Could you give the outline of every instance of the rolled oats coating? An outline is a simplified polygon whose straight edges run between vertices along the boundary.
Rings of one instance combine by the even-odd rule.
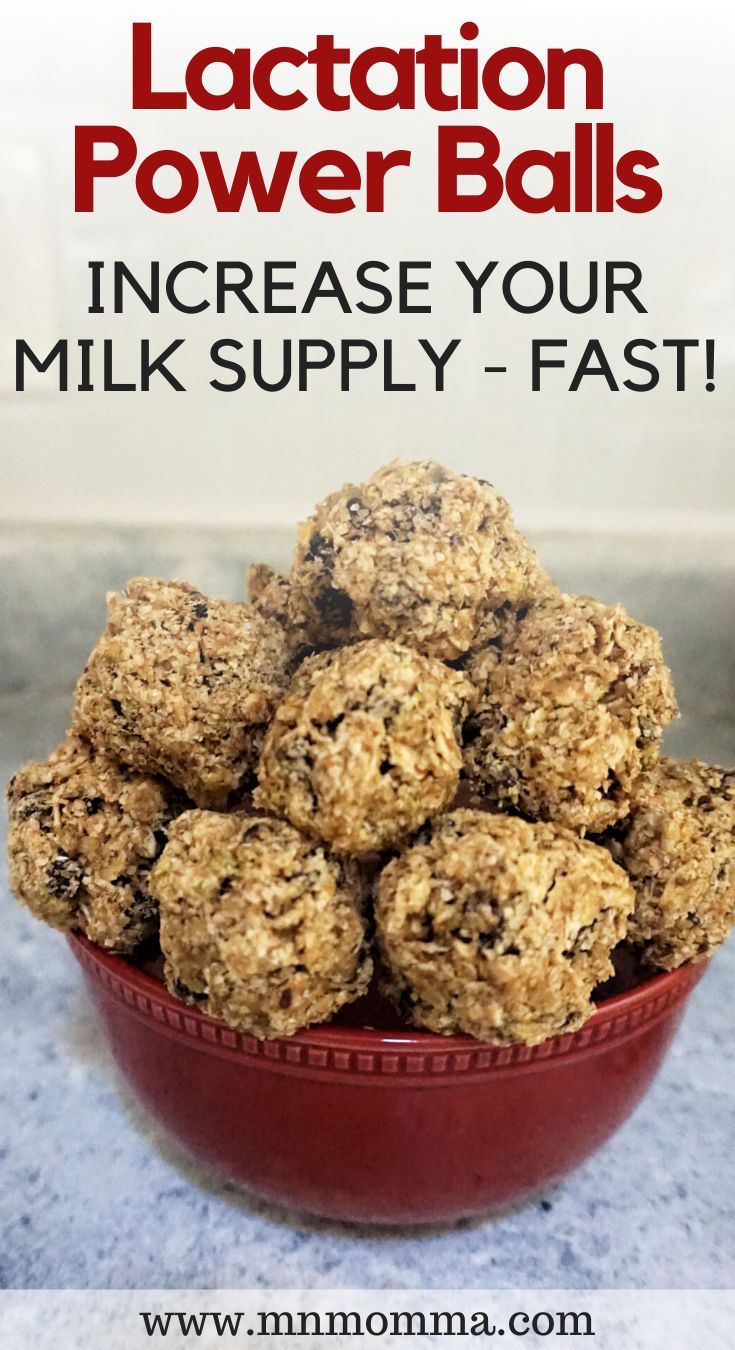
[[[687,763],[664,757],[637,785],[631,816],[610,849],[628,873],[636,891],[636,907],[629,926],[629,939],[640,947],[643,960],[651,967],[672,970],[688,961],[696,962],[710,955],[727,937],[735,922],[735,774],[694,760]]]
[[[199,805],[223,807],[255,767],[264,729],[287,686],[288,645],[281,624],[258,613],[249,605],[209,599],[186,583],[135,578],[122,593],[108,597],[108,626],[93,652],[78,685],[76,695],[76,725],[92,742],[134,767],[165,776]]]
[[[108,623],[77,685],[73,730],[45,763],[25,765],[10,784],[9,877],[19,898],[36,916],[123,954],[158,935],[167,986],[179,998],[260,1039],[287,1035],[329,1018],[368,989],[375,936],[386,986],[410,1023],[444,1035],[464,1034],[501,1045],[536,1043],[582,1026],[594,1004],[652,975],[709,956],[735,924],[735,772],[660,757],[661,736],[677,709],[658,634],[621,608],[559,591],[515,526],[507,503],[490,484],[426,461],[395,460],[361,483],[330,494],[301,527],[289,575],[258,562],[247,569],[248,604],[208,598],[187,583],[137,578],[108,600]]]
[[[290,583],[288,577],[264,563],[254,563],[248,567],[246,577],[247,590],[250,602],[258,612],[270,619],[274,619],[284,627],[288,622]]]
[[[548,819],[575,829],[598,833],[628,814],[632,789],[640,774],[655,762],[663,728],[677,714],[672,683],[663,659],[658,632],[632,619],[621,606],[608,606],[594,600],[560,593],[508,617],[497,640],[471,658],[466,671],[478,693],[477,705],[463,729],[465,768],[471,783],[501,809],[515,809],[534,818]]]
[[[610,952],[623,936],[635,898],[629,879],[602,848],[547,823],[532,824],[517,818],[460,809],[437,819],[425,832],[425,839],[388,864],[379,878],[376,917],[378,941],[402,1010],[413,1023],[444,1035],[465,1033],[496,1044],[534,1043],[581,1026],[593,1011],[591,991],[613,973]]]
[[[168,824],[183,804],[177,794],[157,780],[120,766],[72,734],[42,763],[30,762],[17,773],[8,788],[9,818],[8,847],[11,885],[18,897],[36,917],[59,929],[80,931],[97,944],[123,952],[130,951],[157,930],[158,909],[149,887],[149,872],[166,841]]]
[[[172,992],[257,1038],[285,1037],[312,1023],[324,1021],[366,990],[372,970],[360,911],[360,886],[355,869],[334,859],[288,824],[271,818],[197,810],[183,814],[172,828],[169,842],[154,871],[152,884],[161,908],[161,939],[167,983]]]
[[[462,761],[458,738],[459,726],[472,696],[472,688],[462,674],[397,643],[375,640],[307,659],[297,670],[289,694],[277,710],[265,738],[258,770],[257,805],[285,817],[306,833],[326,840],[338,852],[358,854],[396,844],[450,802],[456,790]]]
[[[328,497],[300,529],[291,572],[289,606],[292,621],[314,645],[337,645],[372,637],[394,639],[443,660],[459,657],[474,645],[479,630],[491,631],[491,613],[509,602],[521,603],[549,584],[534,553],[514,526],[508,502],[488,483],[454,473],[431,461],[413,462],[395,460],[359,486],[348,485]]]
[[[256,562],[248,568],[246,576],[247,590],[252,607],[269,622],[276,622],[282,627],[290,657],[290,671],[314,649],[306,642],[303,630],[293,625],[289,612],[289,601],[291,590],[289,577],[265,564]]]

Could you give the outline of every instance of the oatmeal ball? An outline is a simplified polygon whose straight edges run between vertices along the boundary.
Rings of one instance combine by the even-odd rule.
[[[361,486],[347,485],[327,498],[301,528],[292,566],[289,604],[291,619],[313,645],[339,645],[370,637],[396,639],[442,660],[456,658],[473,646],[479,628],[488,629],[490,614],[508,602],[522,602],[548,583],[533,551],[514,526],[509,505],[489,483],[450,472],[437,463],[396,461],[380,469]]]
[[[442,1034],[467,1034],[497,1044],[534,1043],[581,1026],[594,1010],[590,998],[594,987],[613,973],[610,952],[623,936],[634,899],[631,882],[604,849],[550,824],[460,809],[439,818],[426,832],[426,838],[389,863],[379,878],[376,920],[380,949],[401,1008],[413,1023]]]
[[[149,886],[150,869],[165,844],[170,820],[183,806],[176,794],[159,781],[119,765],[71,734],[44,763],[29,763],[16,774],[8,789],[10,823],[8,837],[11,885],[20,901],[38,918],[61,930],[79,930],[99,945],[127,953],[157,929],[158,911]]]
[[[670,674],[663,661],[659,635],[653,629],[632,619],[621,606],[610,607],[589,598],[558,594],[510,617],[496,641],[470,659],[467,672],[478,693],[478,705],[463,729],[465,766],[469,781],[501,809],[515,809],[534,818],[549,819],[578,830],[600,832],[628,813],[631,791],[640,773],[655,763],[663,727],[677,714]]]
[[[93,652],[76,690],[76,725],[93,742],[135,768],[164,775],[199,805],[225,807],[231,794],[242,786],[256,763],[264,729],[287,686],[288,649],[282,626],[246,605],[208,599],[186,583],[135,578],[122,593],[108,597],[108,626]]]
[[[308,1024],[324,1021],[366,990],[373,967],[366,950],[364,924],[359,912],[360,884],[352,868],[332,858],[288,824],[271,818],[197,810],[183,814],[171,828],[170,841],[155,868],[152,883],[161,910],[161,945],[165,959],[165,977],[170,991],[259,1039],[290,1035]]]
[[[393,845],[450,802],[456,790],[462,759],[458,739],[460,721],[465,714],[473,691],[463,675],[398,643],[374,640],[307,659],[298,669],[288,696],[277,710],[265,738],[258,771],[259,785],[254,797],[258,806],[285,817],[305,833],[325,839],[336,851],[356,854]]]
[[[667,970],[708,957],[724,940],[735,923],[735,774],[695,760],[687,763],[664,757],[637,785],[632,813],[612,847],[613,856],[626,868],[636,891],[636,905],[629,929],[629,938],[640,946],[643,960],[650,966]]]

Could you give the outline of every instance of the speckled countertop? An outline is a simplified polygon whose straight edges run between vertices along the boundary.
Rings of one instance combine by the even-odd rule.
[[[76,965],[62,938],[35,922],[8,898],[6,871],[2,871],[0,979],[4,1013],[0,1026],[0,1288],[441,1287],[702,1288],[735,1286],[735,1144],[733,1024],[734,941],[718,955],[691,1001],[679,1034],[655,1086],[629,1122],[597,1156],[542,1198],[494,1219],[426,1230],[362,1230],[291,1214],[257,1202],[203,1174],[149,1121],[119,1082]],[[277,563],[287,554],[284,536],[232,532],[17,529],[0,537],[0,772],[4,782],[23,759],[47,754],[66,726],[72,684],[102,623],[104,592],[135,573],[184,576],[212,593],[239,596],[244,565],[256,555]],[[735,551],[722,541],[654,541],[550,537],[537,540],[545,562],[563,585],[625,602],[633,612],[661,628],[684,714],[667,741],[675,752],[735,763]]]

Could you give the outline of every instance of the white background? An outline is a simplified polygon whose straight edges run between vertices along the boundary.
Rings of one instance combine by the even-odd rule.
[[[167,1346],[179,1350],[193,1344],[205,1350],[226,1345],[263,1344],[263,1336],[246,1334],[251,1327],[257,1332],[261,1313],[290,1312],[298,1329],[300,1313],[318,1313],[321,1327],[328,1312],[359,1313],[362,1324],[378,1330],[360,1336],[324,1335],[316,1342],[344,1350],[359,1343],[395,1349],[406,1344],[406,1321],[398,1321],[399,1335],[381,1334],[382,1318],[409,1312],[423,1312],[428,1330],[433,1312],[464,1312],[468,1329],[475,1313],[486,1314],[488,1326],[495,1328],[492,1344],[524,1346],[526,1350],[568,1342],[572,1329],[554,1334],[559,1311],[588,1312],[595,1338],[582,1336],[572,1344],[591,1344],[598,1350],[690,1350],[703,1344],[710,1350],[730,1350],[735,1306],[732,1290],[588,1290],[519,1289],[487,1290],[353,1289],[313,1290],[244,1289],[240,1290],[12,1291],[0,1295],[0,1329],[6,1342],[19,1350],[95,1350],[103,1343],[107,1350],[141,1350],[145,1346]],[[200,1337],[178,1333],[176,1311],[199,1314],[206,1309],[242,1317],[237,1334],[219,1337],[209,1321]],[[167,1335],[148,1336],[139,1312],[175,1313]],[[306,1320],[307,1335],[282,1336],[280,1343],[295,1350],[314,1346],[314,1320]],[[415,1337],[419,1344],[447,1344],[447,1333]],[[538,1335],[531,1328],[536,1313],[550,1313],[540,1319]]]
[[[731,447],[735,355],[731,71],[733,25],[727,4],[545,3],[541,0],[350,5],[323,0],[314,3],[148,0],[54,4],[28,0],[4,20],[0,57],[0,393],[1,513],[4,519],[277,523],[305,515],[314,500],[346,478],[358,478],[397,453],[432,456],[494,480],[513,502],[521,523],[535,526],[728,530],[735,507],[735,462]],[[586,115],[578,96],[566,111],[502,112],[485,103],[478,114],[327,112],[312,104],[291,115],[256,107],[250,112],[133,112],[130,105],[130,23],[152,19],[159,81],[181,88],[186,61],[201,45],[250,46],[256,53],[283,41],[308,50],[316,31],[331,32],[355,51],[373,43],[419,47],[425,32],[440,32],[453,45],[466,18],[479,23],[481,52],[517,43],[544,56],[547,46],[591,46],[605,67],[605,112]],[[73,125],[118,122],[134,132],[142,154],[167,145],[191,153],[216,147],[229,167],[243,147],[261,150],[269,167],[278,149],[343,148],[360,160],[366,148],[410,147],[414,164],[389,179],[386,214],[320,215],[292,197],[281,215],[218,215],[204,196],[180,215],[156,216],[137,202],[131,178],[100,184],[95,214],[73,214]],[[139,306],[119,318],[87,315],[87,259],[118,257],[141,269],[154,257],[161,260],[243,258],[256,269],[265,257],[297,260],[297,292],[307,286],[320,259],[333,258],[347,280],[362,259],[432,259],[434,314],[425,318],[347,316],[326,305],[309,318],[149,315]],[[439,216],[435,210],[435,140],[438,121],[485,121],[500,137],[504,158],[526,147],[569,148],[574,120],[613,120],[619,149],[648,148],[659,157],[664,203],[649,215],[526,215],[504,204],[484,215]],[[377,371],[357,378],[354,393],[340,394],[332,370],[310,392],[219,394],[208,388],[207,347],[216,337],[264,338],[277,358],[283,336],[394,338],[402,373],[421,382],[416,394],[382,394]],[[496,297],[484,317],[473,317],[453,261],[460,256],[477,265],[534,258],[554,268],[564,256],[580,269],[580,287],[589,259],[631,258],[643,266],[646,314],[569,316],[555,303],[539,317],[513,316]],[[550,374],[543,393],[529,393],[529,337],[568,337],[572,356],[590,336],[602,338],[622,382],[621,348],[630,337],[715,337],[717,344],[717,390],[705,393],[703,364],[688,393],[674,393],[670,374],[652,394],[609,393],[600,379],[571,396],[562,375]],[[162,346],[174,336],[187,337],[186,357],[176,363],[189,392],[56,394],[39,379],[26,395],[13,392],[13,346],[17,335],[46,351],[58,337],[112,337],[126,369],[141,335]],[[428,362],[414,355],[419,334],[442,346],[454,335],[463,338],[443,395],[430,392]],[[483,376],[483,365],[508,363],[508,376]]]

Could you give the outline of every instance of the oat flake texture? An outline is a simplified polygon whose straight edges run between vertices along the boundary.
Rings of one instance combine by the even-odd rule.
[[[356,869],[333,858],[287,823],[272,818],[198,810],[185,813],[172,826],[170,840],[154,871],[152,885],[161,907],[161,947],[165,958],[165,977],[170,991],[230,1024],[261,1039],[289,1035],[310,1024],[324,1021],[367,989],[373,966],[366,950],[364,922],[360,914],[361,884]]]
[[[200,806],[223,807],[253,772],[264,730],[287,685],[288,647],[282,626],[247,605],[206,598],[187,583],[135,578],[122,593],[108,596],[108,623],[76,688],[76,725],[91,741],[131,766],[165,776]]]
[[[735,922],[735,774],[697,761],[681,762],[665,756],[638,784],[631,816],[611,846],[613,856],[626,868],[636,891],[636,907],[629,926],[629,940],[638,945],[645,963],[656,968],[671,970],[688,961],[698,961],[710,955],[726,939]]]
[[[127,953],[157,930],[158,908],[149,888],[150,869],[166,841],[169,822],[182,807],[180,796],[158,780],[123,767],[71,734],[44,763],[29,762],[16,775],[8,788],[9,818],[8,847],[11,887],[36,917],[59,929],[80,931],[101,946]]]
[[[389,863],[380,876],[376,912],[378,940],[401,1011],[415,1024],[442,1034],[464,1033],[495,1044],[538,1043],[550,1036],[579,1028],[592,1013],[591,991],[613,973],[610,951],[622,939],[635,898],[629,879],[603,848],[547,823],[532,824],[521,819],[471,810],[458,810],[437,818],[422,841]]]
[[[289,694],[277,710],[263,743],[255,801],[262,808],[285,817],[304,832],[326,840],[336,851],[356,854],[395,845],[453,799],[462,763],[458,728],[469,707],[473,691],[464,675],[395,642],[374,640],[307,659],[296,672]]]
[[[474,645],[479,631],[491,632],[493,611],[509,603],[520,603],[552,585],[543,572],[534,553],[514,525],[507,501],[487,482],[456,474],[432,461],[408,462],[399,459],[380,469],[362,485],[347,485],[324,500],[300,529],[291,572],[289,604],[291,620],[313,645],[337,645],[371,637],[392,638],[431,656],[447,659],[457,658]]]
[[[288,616],[290,585],[288,577],[264,563],[253,563],[248,567],[246,575],[246,585],[250,602],[260,613],[269,618],[273,618],[285,626],[288,622]]]
[[[515,526],[508,504],[491,484],[428,461],[397,460],[328,496],[300,528],[289,574],[255,562],[247,572],[248,603],[211,599],[185,582],[136,577],[108,600],[108,623],[77,685],[73,728],[47,761],[22,767],[8,788],[10,880],[19,899],[39,918],[125,955],[158,936],[169,990],[180,999],[258,1038],[285,1036],[329,1018],[366,991],[372,975],[371,947],[377,934],[381,977],[409,1023],[444,1035],[465,1034],[500,1045],[533,1044],[583,1025],[622,952],[638,973],[703,960],[724,941],[735,921],[735,772],[660,757],[662,734],[678,710],[658,633],[617,606],[560,591]]]
[[[663,728],[677,713],[670,673],[663,661],[659,633],[630,617],[621,605],[607,606],[590,598],[559,594],[506,617],[496,641],[471,657],[466,671],[477,691],[478,703],[463,729],[465,766],[469,782],[501,810],[517,809],[523,814],[589,832],[600,832],[629,813],[632,790],[640,774],[656,762]]]

